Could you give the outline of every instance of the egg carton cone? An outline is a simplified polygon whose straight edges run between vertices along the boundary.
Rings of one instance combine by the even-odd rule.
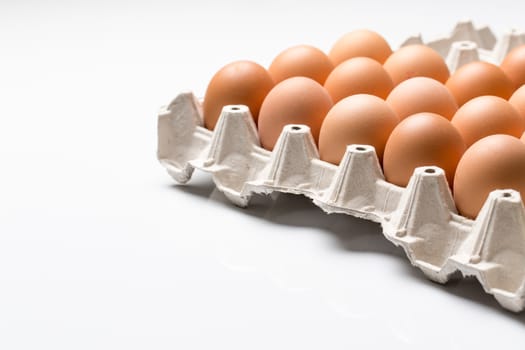
[[[515,29],[511,29],[506,32],[498,39],[488,26],[482,26],[477,28],[469,18],[458,22],[451,32],[447,36],[425,41],[420,33],[407,38],[401,45],[401,47],[413,44],[424,44],[436,50],[446,61],[450,71],[454,72],[463,65],[473,61],[481,60],[496,64],[500,64],[508,53],[516,47],[525,43],[525,32]]]
[[[180,93],[168,106],[161,108],[158,118],[158,160],[178,183],[187,183],[195,168],[210,173],[216,186],[233,203],[242,207],[247,206],[253,194],[279,192],[298,194],[312,199],[317,206],[327,213],[342,213],[380,223],[385,237],[395,245],[403,248],[410,262],[432,280],[443,284],[455,275],[472,276],[478,279],[486,292],[492,294],[503,307],[514,312],[523,311],[525,304],[525,212],[519,192],[510,189],[492,191],[475,221],[458,215],[443,169],[431,165],[415,169],[406,189],[385,181],[374,147],[367,145],[349,145],[339,166],[321,160],[309,128],[304,125],[288,125],[284,127],[273,152],[260,147],[257,129],[247,106],[239,105],[224,106],[214,132],[203,128],[201,102],[190,92]]]

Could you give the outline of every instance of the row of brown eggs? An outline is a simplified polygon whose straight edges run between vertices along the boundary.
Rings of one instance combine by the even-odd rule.
[[[318,146],[321,159],[334,164],[339,164],[348,144],[368,144],[375,147],[387,181],[405,187],[417,166],[432,165],[442,167],[452,188],[457,207],[461,214],[472,218],[476,217],[489,192],[495,189],[513,188],[525,196],[525,144],[518,139],[525,130],[525,46],[512,50],[500,66],[481,61],[466,64],[451,75],[442,57],[435,50],[423,45],[410,45],[393,52],[384,38],[370,30],[359,30],[347,34],[337,41],[328,55],[315,47],[304,45],[292,47],[280,53],[267,69],[251,61],[237,61],[225,66],[215,74],[208,86],[203,103],[204,122],[207,128],[213,129],[224,105],[243,104],[248,106],[258,127],[261,145],[271,151],[286,124],[308,124]]]

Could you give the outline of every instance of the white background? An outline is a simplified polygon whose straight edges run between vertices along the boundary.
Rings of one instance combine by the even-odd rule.
[[[305,198],[283,195],[276,198],[256,197],[249,209],[240,209],[228,203],[206,175],[198,172],[187,186],[175,185],[156,160],[156,112],[184,89],[202,95],[212,74],[229,61],[248,58],[267,66],[278,52],[291,45],[308,43],[327,51],[340,35],[357,28],[371,28],[383,34],[395,49],[405,38],[420,31],[429,39],[448,33],[457,20],[470,16],[478,25],[489,24],[497,35],[512,27],[525,29],[521,1],[474,2],[444,1],[379,2],[365,1],[227,1],[212,3],[200,1],[1,1],[0,6],[0,349],[333,349],[363,348],[414,349],[521,348],[525,340],[525,315],[506,312],[474,281],[456,281],[443,286],[427,281],[417,269],[411,267],[406,257],[383,238],[377,225],[342,215],[325,215]]]

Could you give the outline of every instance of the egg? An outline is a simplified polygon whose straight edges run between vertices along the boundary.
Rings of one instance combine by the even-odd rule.
[[[324,87],[312,79],[304,77],[292,77],[277,84],[268,94],[264,100],[260,110],[258,127],[261,145],[268,150],[272,150],[284,126],[288,124],[304,124],[310,127],[312,135],[315,141],[318,141],[319,133],[323,120],[333,104],[330,96]]]
[[[461,107],[457,111],[452,120],[452,124],[458,129],[468,147],[480,139],[493,134],[508,134],[519,138],[525,130],[525,121],[519,112],[505,99],[495,96],[486,95],[475,98],[467,102]]]
[[[525,122],[525,85],[523,85],[523,86],[516,90],[509,99],[509,103],[511,104],[519,111]]]
[[[344,35],[334,44],[329,53],[329,57],[336,66],[348,59],[356,57],[368,57],[373,59],[382,64],[392,53],[392,50],[387,42],[382,36],[375,32],[370,30],[360,29],[348,33]]]
[[[459,213],[469,218],[475,218],[479,212],[491,191],[498,189],[513,189],[520,192],[521,196],[525,199],[525,144],[515,137],[500,134],[489,136],[477,141],[466,151],[458,164],[454,181],[454,199]]]
[[[248,106],[253,118],[257,123],[260,107],[265,97],[274,85],[272,78],[266,69],[255,62],[249,61],[237,61],[229,64],[220,69],[212,78],[208,86],[204,97],[203,106],[203,112],[204,124],[206,128],[213,130],[221,113],[223,106],[233,104],[240,104]]]
[[[525,84],[525,45],[520,45],[509,52],[504,59],[500,65],[500,66],[503,71],[512,82],[514,90],[520,87]]]
[[[339,164],[346,150],[346,146],[352,144],[365,144],[374,146],[379,160],[381,161],[387,139],[399,120],[394,112],[385,101],[380,98],[373,95],[363,94],[357,94],[343,99],[334,105],[327,114],[322,124],[319,137],[319,151],[321,159],[334,164]]]
[[[445,84],[454,96],[459,106],[461,106],[471,99],[484,95],[493,95],[508,99],[511,95],[513,91],[513,86],[511,81],[499,67],[491,63],[479,61],[475,61],[467,64],[461,67],[454,73],[451,76]]]
[[[438,114],[450,120],[457,111],[458,106],[454,98],[448,89],[441,83],[433,79],[425,77],[413,77],[402,82],[394,88],[388,96],[386,101],[393,109],[399,118],[403,119],[411,115],[422,112],[429,112]]]
[[[434,79],[442,83],[446,82],[450,75],[449,70],[444,60],[438,52],[427,46],[423,45],[414,44],[402,47],[391,55],[384,63],[384,67],[392,79],[395,86],[403,81],[413,77],[422,76]]]
[[[302,76],[310,78],[323,85],[334,66],[331,61],[325,53],[319,49],[315,47],[307,45],[300,45],[286,49],[274,58],[268,70],[273,80],[276,84],[288,78],[296,76]]]
[[[449,184],[452,184],[456,167],[458,162],[466,148],[465,144],[458,130],[445,118],[437,114],[424,112],[412,115],[404,119],[395,127],[387,141],[383,158],[383,169],[386,180],[399,186],[406,186],[415,169],[421,166],[437,166],[444,170]]]
[[[345,61],[336,67],[330,74],[326,80],[324,86],[331,96],[334,102],[339,101],[344,98],[356,94],[371,94],[383,98],[387,97],[393,87],[393,83],[390,77],[380,63],[370,58],[364,57],[356,57]]]

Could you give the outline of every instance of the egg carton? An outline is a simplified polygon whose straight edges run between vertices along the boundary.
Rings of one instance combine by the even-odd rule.
[[[517,29],[510,29],[506,32],[498,39],[487,25],[476,28],[471,20],[467,19],[458,22],[448,36],[425,41],[420,33],[407,38],[400,46],[404,46],[414,44],[424,44],[436,50],[441,56],[445,58],[450,71],[453,72],[463,65],[473,61],[482,60],[496,64],[500,64],[506,55],[514,48],[525,43],[525,32]]]
[[[443,169],[433,166],[418,167],[415,171],[405,189],[385,181],[374,147],[367,145],[349,145],[339,166],[320,160],[317,149],[309,128],[304,125],[291,125],[285,126],[272,152],[261,148],[255,124],[248,108],[242,105],[225,106],[213,132],[203,127],[200,101],[189,91],[178,95],[171,104],[161,110],[158,119],[158,160],[178,183],[187,183],[195,168],[211,173],[216,186],[234,204],[245,208],[254,193],[270,193],[274,191],[305,195],[327,213],[343,213],[380,223],[385,237],[394,244],[403,248],[411,263],[422,270],[427,277],[436,282],[445,283],[458,272],[465,276],[476,276],[487,293],[491,293],[504,308],[517,312],[522,311],[525,305],[525,212],[519,192],[512,190],[496,190],[490,194],[476,220],[471,220],[458,215]]]
[[[433,166],[418,167],[414,172],[405,189],[385,181],[374,147],[367,145],[349,145],[339,166],[321,160],[309,128],[304,125],[286,125],[272,151],[261,148],[256,127],[248,107],[241,105],[225,106],[213,132],[203,127],[202,104],[191,92],[182,92],[167,106],[161,108],[158,118],[158,160],[178,183],[187,183],[195,168],[211,173],[215,185],[234,204],[245,208],[253,194],[279,192],[303,195],[309,198],[326,213],[342,213],[380,223],[386,239],[403,248],[412,265],[418,267],[429,279],[443,284],[454,276],[475,276],[486,292],[493,295],[500,305],[509,310],[520,313],[525,307],[525,211],[519,192],[509,189],[496,190],[490,193],[476,220],[471,220],[458,214],[443,169]],[[493,60],[505,50],[498,49],[498,43],[522,36],[515,31],[499,40],[493,40],[489,29],[477,30],[478,40],[463,40],[473,27],[460,22],[446,42],[448,63],[458,67],[467,61],[481,59]],[[457,42],[451,41],[459,37],[463,41]]]

